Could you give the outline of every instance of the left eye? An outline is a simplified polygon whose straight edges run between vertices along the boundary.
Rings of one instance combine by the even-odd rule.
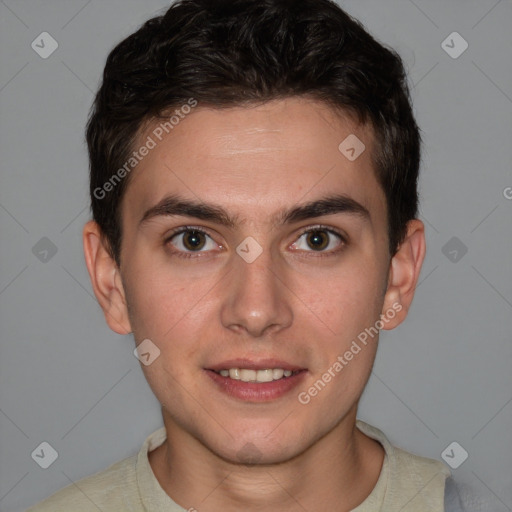
[[[305,232],[299,237],[298,241],[293,243],[292,246],[294,249],[305,250],[307,251],[311,249],[316,252],[327,252],[336,248],[344,242],[342,236],[334,231],[323,228],[317,228]],[[338,240],[332,241],[333,236]],[[306,246],[302,243],[305,242]]]
[[[177,249],[181,251],[199,252],[203,249],[208,250],[218,248],[218,246],[211,238],[208,234],[200,230],[192,229],[187,229],[174,234],[168,241]],[[210,246],[208,248],[208,242],[210,242]]]

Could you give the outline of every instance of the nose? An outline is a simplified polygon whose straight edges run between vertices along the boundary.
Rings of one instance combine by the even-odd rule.
[[[227,280],[224,284],[224,298],[221,308],[221,319],[223,326],[239,333],[245,333],[256,338],[271,333],[275,333],[290,326],[293,319],[293,312],[290,301],[292,293],[286,286],[286,278],[283,268],[273,263],[269,250],[264,250],[255,261],[249,263],[235,253],[233,257],[233,267],[227,276]]]

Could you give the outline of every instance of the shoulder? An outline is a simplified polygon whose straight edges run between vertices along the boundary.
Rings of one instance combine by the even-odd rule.
[[[413,454],[394,446],[393,451],[393,458],[390,462],[390,494],[394,495],[394,499],[401,504],[404,510],[441,511],[444,503],[446,478],[450,477],[450,470],[440,461]]]
[[[103,512],[118,512],[122,510],[129,510],[133,512],[145,510],[141,496],[144,492],[153,499],[153,494],[159,490],[165,496],[164,491],[160,488],[151,470],[148,459],[148,452],[160,445],[166,438],[165,428],[161,427],[147,437],[138,453],[115,463],[104,470],[72,483],[26,511],[27,512],[85,512],[101,510]],[[145,484],[145,488],[140,487]]]
[[[439,475],[439,480],[443,482],[450,476],[450,472],[446,465],[437,460],[421,456],[404,450],[393,445],[393,453],[396,465],[395,469],[397,473],[401,475],[412,474],[416,475],[421,474],[424,478],[429,479]]]
[[[429,479],[435,476],[439,475],[440,481],[444,482],[446,478],[450,476],[450,472],[446,465],[437,460],[421,456],[411,453],[391,444],[382,431],[364,422],[357,420],[357,427],[365,434],[381,443],[386,453],[390,468],[391,475],[395,474],[405,477],[412,477],[421,475],[422,479]]]
[[[357,427],[365,434],[381,443],[384,448],[386,455],[385,461],[386,467],[386,490],[383,505],[383,510],[392,510],[432,512],[440,512],[444,510],[443,506],[445,490],[445,479],[450,476],[450,471],[442,462],[414,454],[392,445],[385,435],[378,429],[358,420]]]
[[[140,502],[136,476],[136,466],[137,456],[133,455],[118,462],[99,472],[72,483],[26,511],[31,512],[83,512],[100,509],[104,512],[126,510]]]

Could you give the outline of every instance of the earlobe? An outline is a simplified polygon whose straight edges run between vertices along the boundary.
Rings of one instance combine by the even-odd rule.
[[[408,222],[407,233],[405,239],[396,253],[391,260],[390,265],[387,290],[385,295],[382,314],[385,318],[390,310],[394,310],[393,318],[388,318],[388,321],[384,323],[383,329],[389,330],[399,325],[406,317],[410,306],[412,302],[424,259],[426,248],[424,230],[424,224],[418,219],[414,219]]]
[[[119,274],[119,269],[104,244],[100,229],[96,222],[90,220],[83,228],[83,243],[85,260],[95,295],[104,313],[107,324],[115,332],[119,334],[127,334],[132,331],[129,320],[125,292]]]

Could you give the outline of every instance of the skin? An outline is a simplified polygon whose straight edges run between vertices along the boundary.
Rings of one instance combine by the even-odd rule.
[[[163,489],[183,508],[194,507],[201,512],[276,509],[284,511],[325,510],[349,511],[365,500],[377,482],[384,456],[383,446],[361,433],[355,426],[357,406],[371,371],[377,347],[377,335],[306,406],[298,402],[297,394],[313,385],[350,346],[352,341],[396,304],[403,306],[382,328],[391,329],[403,322],[411,303],[425,253],[424,225],[418,220],[409,221],[406,239],[392,259],[388,251],[386,200],[373,172],[374,139],[372,130],[314,100],[294,97],[247,108],[212,109],[199,106],[148,154],[133,172],[122,205],[122,243],[120,268],[108,255],[95,222],[86,223],[83,236],[86,261],[95,293],[110,327],[119,334],[133,333],[137,344],[148,337],[161,351],[159,358],[142,370],[161,405],[168,440],[149,454],[151,466]],[[265,403],[244,402],[221,393],[203,369],[237,356],[253,359],[277,358],[309,370],[299,388],[281,398]],[[235,221],[233,227],[191,217],[160,215],[140,223],[145,212],[170,194],[223,207]],[[278,212],[334,194],[347,195],[368,209],[370,219],[344,212],[283,224],[276,219]],[[173,229],[189,225],[202,228],[208,233],[200,252],[188,251],[193,257],[185,258],[184,234],[169,240]],[[345,234],[347,243],[323,231],[329,245],[319,252],[303,232],[321,224]],[[367,148],[353,163],[339,152],[338,144],[354,133]],[[246,263],[235,249],[248,236],[253,237],[264,251],[253,263]],[[259,463],[250,465],[243,449],[249,442],[257,448]],[[157,125],[156,121],[139,134],[142,143]]]

